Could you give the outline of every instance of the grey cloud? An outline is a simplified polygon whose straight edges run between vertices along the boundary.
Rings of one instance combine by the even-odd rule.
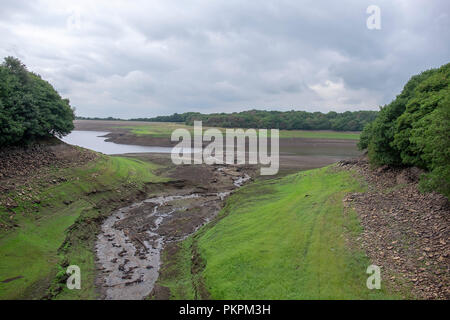
[[[314,111],[373,109],[392,100],[410,76],[426,69],[449,62],[450,44],[448,33],[450,24],[448,0],[424,1],[419,0],[377,1],[381,9],[382,29],[375,31],[366,29],[366,8],[374,2],[357,0],[335,1],[290,0],[266,1],[136,1],[132,2],[40,0],[35,2],[25,1],[10,1],[2,5],[0,16],[0,56],[15,55],[50,82],[77,107],[77,114],[88,116],[116,116],[128,118],[192,111],[210,112],[237,111],[253,108],[286,110],[299,109]]]

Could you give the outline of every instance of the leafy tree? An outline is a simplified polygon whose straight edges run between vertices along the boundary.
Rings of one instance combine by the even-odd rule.
[[[449,197],[450,193],[450,97],[450,63],[436,69],[432,69],[412,77],[405,86],[401,94],[397,96],[395,100],[381,109],[375,121],[365,127],[361,135],[359,145],[360,149],[367,149],[371,163],[378,165],[409,166],[417,166],[429,171],[421,181],[421,188],[428,190],[437,190]]]
[[[415,124],[412,130],[411,142],[420,152],[421,161],[429,171],[421,182],[421,185],[424,190],[435,190],[442,193],[450,199],[450,106],[450,93],[447,88],[446,96],[435,110],[422,118]]]
[[[40,138],[51,136],[62,136],[68,134],[73,128],[74,113],[67,99],[62,99],[55,89],[47,82],[43,80],[40,76],[28,71],[23,63],[18,59],[8,56],[0,66],[0,146],[24,143]]]

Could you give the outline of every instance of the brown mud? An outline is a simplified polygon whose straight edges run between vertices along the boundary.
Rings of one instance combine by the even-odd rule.
[[[103,299],[143,299],[149,295],[158,277],[161,253],[168,244],[183,240],[215,217],[223,206],[223,199],[251,178],[249,174],[254,175],[257,168],[232,166],[178,166],[167,174],[175,179],[167,185],[162,195],[156,196],[120,209],[114,212],[102,225],[102,231],[98,237],[96,245],[98,272],[97,282]]]
[[[279,138],[280,148],[279,156],[280,166],[278,175],[282,175],[326,166],[341,160],[360,156],[361,152],[357,150],[357,140],[325,139],[297,138]],[[169,137],[138,136],[132,133],[128,126],[150,125],[148,122],[140,122],[92,120],[77,120],[74,122],[76,130],[97,131],[109,132],[107,141],[122,144],[149,146],[171,147],[175,146],[178,142],[172,142]],[[170,155],[161,154],[157,157],[166,162],[170,160]],[[142,157],[142,154],[136,154],[132,156]],[[154,158],[154,154],[149,156]]]

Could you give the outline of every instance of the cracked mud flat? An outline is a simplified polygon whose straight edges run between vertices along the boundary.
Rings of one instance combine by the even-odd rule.
[[[98,271],[97,284],[100,288],[103,299],[114,300],[118,299],[131,300],[143,299],[150,294],[157,279],[160,265],[160,255],[165,243],[183,240],[215,217],[222,207],[224,198],[251,178],[248,174],[242,172],[238,169],[231,167],[215,167],[214,172],[215,177],[219,176],[230,181],[228,188],[214,192],[189,192],[182,194],[154,197],[117,210],[104,222],[96,243],[96,248]]]

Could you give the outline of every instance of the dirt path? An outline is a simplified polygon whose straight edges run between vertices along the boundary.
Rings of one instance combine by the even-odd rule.
[[[99,270],[97,282],[103,299],[142,299],[149,295],[158,277],[158,272],[160,264],[160,257],[165,244],[182,240],[193,233],[216,216],[222,207],[224,198],[251,178],[243,169],[235,166],[217,166],[215,167],[197,167],[198,175],[195,179],[203,185],[191,185],[185,181],[178,184],[178,189],[173,189],[166,195],[151,198],[120,209],[115,212],[104,222],[96,244],[96,250]],[[178,171],[193,170],[182,166]],[[205,183],[205,179],[209,180],[210,184]],[[180,174],[176,169],[175,174]]]

